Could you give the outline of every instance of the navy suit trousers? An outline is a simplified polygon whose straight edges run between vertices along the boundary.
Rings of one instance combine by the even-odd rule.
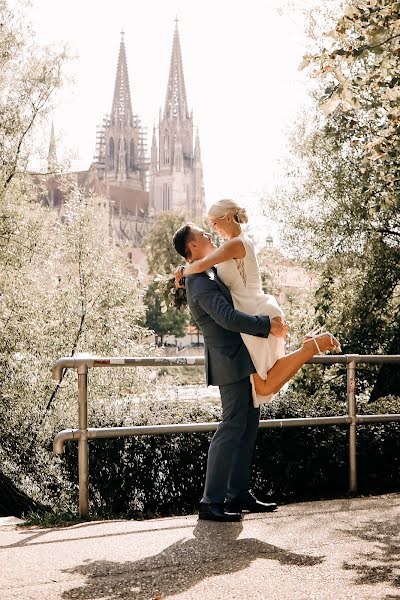
[[[250,378],[248,377],[240,381],[220,386],[223,419],[213,437],[209,448],[206,479],[202,502],[209,503],[223,503],[225,499],[229,500],[250,488],[251,471],[260,415],[260,409],[253,406]]]

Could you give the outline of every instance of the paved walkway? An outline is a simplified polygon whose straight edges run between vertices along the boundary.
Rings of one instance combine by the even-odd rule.
[[[168,518],[145,521],[118,521],[92,522],[57,529],[18,528],[10,524],[0,524],[0,600],[107,599],[151,600],[155,598],[184,600],[331,600],[385,600],[400,599],[400,493],[385,496],[294,504],[280,507],[274,514],[246,516],[241,523],[233,524],[198,522],[196,516]]]

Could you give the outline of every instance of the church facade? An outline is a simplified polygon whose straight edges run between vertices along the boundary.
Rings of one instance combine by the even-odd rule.
[[[108,213],[112,243],[125,248],[128,255],[133,254],[133,249],[141,246],[149,228],[158,214],[170,211],[180,212],[191,219],[202,219],[205,214],[205,194],[198,132],[194,133],[193,114],[188,109],[178,27],[176,20],[172,48],[169,75],[164,108],[159,117],[158,128],[154,127],[153,131],[150,158],[148,154],[147,135],[140,118],[133,110],[129,79],[124,32],[121,36],[111,110],[97,130],[96,143],[96,154],[89,170],[68,174],[74,178],[79,186],[91,191],[102,200],[100,204]],[[47,194],[41,196],[41,201],[63,213],[62,175],[58,175],[54,130],[52,126],[48,160]]]
[[[99,179],[111,184],[134,190],[146,191],[146,177],[148,169],[148,163],[146,159],[146,140],[139,116],[133,114],[125,46],[123,32],[121,38],[111,113],[104,118],[102,126],[98,129],[96,147],[95,168]]]
[[[159,116],[158,132],[154,125],[150,157],[148,157],[146,133],[139,116],[133,112],[129,81],[124,34],[121,37],[111,113],[104,118],[103,123],[98,129],[95,160],[91,168],[105,196],[109,199],[114,241],[119,245],[129,243],[133,246],[139,246],[147,230],[157,215],[169,211],[182,212],[190,218],[202,218],[205,213],[205,198],[199,136],[194,134],[193,114],[188,111],[178,26],[176,21],[172,49],[164,112]]]
[[[194,137],[193,113],[188,110],[180,44],[178,28],[176,23],[173,42],[164,111],[160,112],[158,128],[158,140],[155,126],[153,132],[151,149],[149,193],[150,209],[153,215],[170,210],[184,212],[193,218],[205,216],[205,196],[198,130]]]

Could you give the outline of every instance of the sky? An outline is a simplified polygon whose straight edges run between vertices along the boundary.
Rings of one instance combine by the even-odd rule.
[[[233,198],[248,209],[254,226],[263,238],[265,228],[274,226],[262,220],[259,199],[280,181],[279,161],[287,152],[286,144],[288,131],[299,110],[309,101],[307,93],[310,83],[305,72],[297,70],[308,44],[300,11],[288,10],[287,0],[201,0],[143,0],[139,2],[124,0],[33,0],[27,15],[40,43],[67,42],[74,59],[68,64],[68,74],[73,80],[57,97],[53,116],[59,158],[74,156],[71,169],[88,169],[95,151],[96,127],[111,109],[120,40],[120,30],[124,30],[133,109],[147,128],[149,149],[153,125],[164,105],[175,21],[178,18],[184,72],[189,109],[193,110],[195,124],[199,130],[207,205],[223,197]],[[313,0],[298,0],[297,4],[309,6]]]

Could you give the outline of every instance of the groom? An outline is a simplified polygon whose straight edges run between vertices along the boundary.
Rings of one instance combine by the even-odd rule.
[[[187,277],[185,281],[188,303],[193,317],[202,331],[205,344],[206,384],[219,386],[222,405],[222,421],[213,437],[209,448],[205,486],[199,512],[199,518],[218,521],[239,521],[243,510],[253,512],[271,512],[277,508],[275,503],[265,503],[258,501],[250,491],[250,483],[253,454],[259,423],[259,408],[253,408],[250,374],[256,371],[246,347],[239,332],[266,338],[270,333],[284,338],[289,328],[280,317],[271,321],[267,316],[251,316],[235,310],[230,293],[218,277],[214,268],[204,272]],[[211,235],[192,223],[187,223],[175,232],[173,240],[176,251],[189,262],[203,258],[215,249]]]

